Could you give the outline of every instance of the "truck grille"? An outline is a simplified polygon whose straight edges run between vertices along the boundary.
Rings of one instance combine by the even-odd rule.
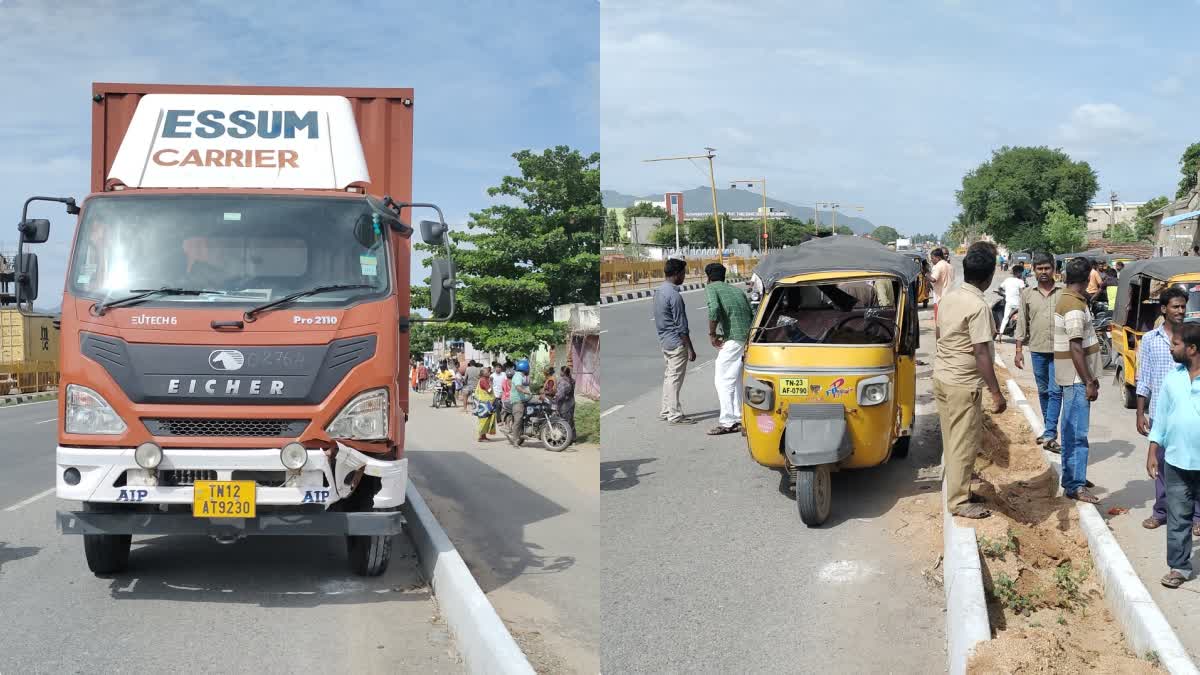
[[[143,418],[143,422],[152,435],[159,436],[218,437],[247,437],[292,438],[298,437],[309,424],[309,420],[243,419],[196,418]]]
[[[203,480],[217,480],[217,472],[212,470],[187,469],[189,470],[161,470],[157,472],[159,485],[166,486],[182,486],[193,485],[196,481]]]

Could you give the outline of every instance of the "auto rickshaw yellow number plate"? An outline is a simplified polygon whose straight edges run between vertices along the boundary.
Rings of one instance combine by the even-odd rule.
[[[780,395],[785,396],[806,396],[810,394],[809,382],[808,378],[780,378]]]
[[[256,485],[254,481],[196,481],[194,485],[193,516],[200,518],[252,518],[256,516]]]

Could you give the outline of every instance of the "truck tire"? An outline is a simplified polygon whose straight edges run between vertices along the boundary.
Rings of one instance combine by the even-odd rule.
[[[132,537],[132,535],[83,535],[85,557],[89,570],[96,575],[108,575],[120,573],[127,569]],[[83,508],[84,512],[102,512],[110,509],[105,505],[83,502]]]
[[[347,543],[348,554],[351,567],[355,574],[362,576],[373,577],[382,575],[386,570],[389,564],[392,547],[392,536],[347,536]]]
[[[830,468],[828,464],[819,466],[801,467],[797,469],[795,486],[797,506],[801,520],[808,527],[818,527],[826,521],[830,513],[832,502]]]

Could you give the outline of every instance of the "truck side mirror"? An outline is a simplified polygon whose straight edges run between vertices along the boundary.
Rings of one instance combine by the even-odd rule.
[[[15,263],[16,277],[16,294],[17,304],[31,303],[38,298],[38,263],[36,254],[30,253],[22,253],[17,256]],[[46,223],[48,228],[48,221],[41,221]]]
[[[454,261],[450,258],[435,258],[430,261],[431,266],[430,291],[430,301],[431,309],[436,320],[447,320],[453,315],[455,306],[455,268]]]
[[[48,239],[50,227],[50,221],[46,219],[26,219],[21,222],[18,227],[20,234],[23,243],[38,244],[46,242]]]
[[[427,245],[435,246],[439,246],[443,245],[446,232],[448,229],[444,223],[434,221],[422,220],[419,225],[422,234],[422,238]]]

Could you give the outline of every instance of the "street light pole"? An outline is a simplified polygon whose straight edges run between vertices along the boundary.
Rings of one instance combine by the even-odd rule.
[[[707,159],[709,164],[710,184],[712,195],[714,225],[718,250],[718,256],[721,261],[724,257],[724,240],[718,212],[714,170],[713,168],[714,148],[706,147],[706,155],[695,155],[647,159],[642,162],[676,161],[682,160]]]
[[[760,184],[762,191],[762,225],[761,244],[760,251],[766,252],[768,244],[768,223],[767,200],[767,184],[765,178],[758,178],[754,179],[739,179],[730,185],[735,188],[737,183],[746,183],[747,187],[751,187],[755,184]]]

